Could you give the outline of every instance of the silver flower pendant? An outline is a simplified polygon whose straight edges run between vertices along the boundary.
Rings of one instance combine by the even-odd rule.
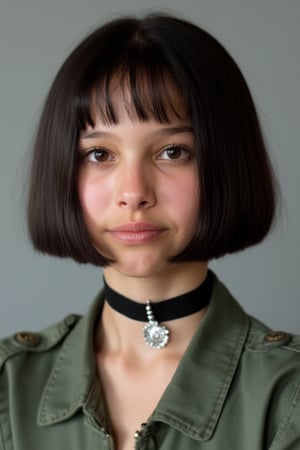
[[[154,348],[160,349],[166,346],[169,340],[169,330],[164,326],[159,324],[155,319],[152,310],[151,305],[149,300],[146,305],[146,310],[148,322],[143,329],[144,340],[146,344]]]

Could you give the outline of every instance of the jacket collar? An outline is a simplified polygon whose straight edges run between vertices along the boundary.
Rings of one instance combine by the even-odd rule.
[[[43,426],[50,425],[68,419],[74,415],[76,411],[83,408],[86,412],[96,416],[100,423],[105,419],[104,403],[95,374],[96,370],[93,348],[94,326],[101,312],[104,300],[101,292],[96,298],[87,314],[82,317],[64,341],[56,359],[54,366],[44,390],[40,401],[38,413],[38,425]]]
[[[211,301],[207,312],[182,359],[171,382],[167,388],[151,418],[152,421],[158,421],[168,424],[194,439],[207,440],[212,436],[221,412],[241,355],[248,332],[249,320],[247,316],[220,281],[215,277]],[[104,294],[100,293],[87,314],[78,323],[65,340],[43,393],[40,403],[38,417],[38,425],[43,426],[69,419],[79,409],[83,408],[86,413],[95,417],[102,426],[107,427],[105,405],[97,379],[93,351],[93,335],[94,325],[101,312]]]
[[[219,418],[241,356],[248,333],[250,322],[248,317],[221,282],[215,277],[211,301],[208,309],[202,321],[180,363],[172,381],[167,388],[152,417],[153,420],[159,420],[166,423],[192,438],[200,440],[208,440],[212,436]]]

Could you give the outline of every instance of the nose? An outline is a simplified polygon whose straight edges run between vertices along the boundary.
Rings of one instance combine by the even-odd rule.
[[[156,201],[154,189],[154,179],[151,180],[151,175],[147,168],[143,168],[135,166],[130,168],[124,167],[118,176],[117,183],[117,203],[119,207],[133,211],[141,209],[146,209],[152,207]]]

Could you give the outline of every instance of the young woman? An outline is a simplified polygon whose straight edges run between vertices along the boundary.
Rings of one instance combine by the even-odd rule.
[[[33,155],[28,211],[29,230],[35,248],[46,253],[103,267],[105,286],[85,317],[69,316],[58,324],[40,333],[19,333],[0,342],[0,449],[29,450],[156,449],[179,450],[295,450],[300,448],[300,339],[287,333],[272,331],[244,311],[208,267],[208,260],[244,249],[263,240],[272,225],[275,208],[275,189],[273,176],[254,105],[246,83],[236,64],[219,42],[195,25],[170,16],[151,15],[142,19],[124,18],[105,24],[85,39],[70,55],[58,73],[49,92],[39,126]]]

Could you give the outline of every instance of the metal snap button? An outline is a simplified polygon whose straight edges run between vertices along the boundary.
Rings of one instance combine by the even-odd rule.
[[[264,344],[267,346],[278,346],[287,344],[290,340],[292,336],[288,333],[281,331],[272,331],[267,334],[264,338]]]
[[[39,344],[41,340],[41,336],[39,334],[31,332],[18,332],[14,337],[15,342],[18,344],[22,346],[29,347],[33,347]]]

